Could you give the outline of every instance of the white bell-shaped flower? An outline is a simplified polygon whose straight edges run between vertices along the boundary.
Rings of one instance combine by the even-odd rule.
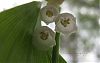
[[[60,14],[54,19],[56,27],[55,28],[56,31],[59,32],[64,33],[62,34],[67,34],[75,32],[77,30],[76,23],[76,19],[72,14],[68,13],[64,13]]]
[[[41,15],[42,21],[43,21],[47,24],[52,23],[50,22],[54,22],[53,21],[56,15],[57,16],[59,13],[59,9],[56,7],[52,5],[48,5],[44,7],[41,9]]]
[[[36,48],[40,50],[49,50],[47,49],[54,47],[52,46],[56,45],[55,38],[55,34],[49,27],[45,26],[41,26],[41,27],[36,29],[33,34],[33,44],[35,47]]]

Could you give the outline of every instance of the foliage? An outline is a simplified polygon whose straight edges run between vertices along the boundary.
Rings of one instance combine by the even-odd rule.
[[[7,10],[4,11],[0,13],[0,63],[50,63],[51,61],[52,49],[51,49],[47,51],[40,51],[34,48],[34,46],[32,44],[32,32],[34,31],[35,27],[39,27],[40,25],[40,19],[39,15],[41,3],[39,2],[30,2],[32,3],[28,3],[14,8]],[[59,63],[66,63],[64,59],[60,56],[59,55],[60,59],[59,57]],[[34,41],[35,43],[35,40]]]

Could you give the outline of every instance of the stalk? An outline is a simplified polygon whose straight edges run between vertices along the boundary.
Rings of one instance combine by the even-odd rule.
[[[56,44],[53,48],[52,55],[52,63],[59,63],[59,43],[60,33],[58,32],[56,32],[56,34],[55,38]]]

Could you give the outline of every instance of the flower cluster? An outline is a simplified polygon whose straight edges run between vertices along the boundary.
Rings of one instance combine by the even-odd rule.
[[[41,20],[45,22],[47,25],[53,22],[55,22],[55,31],[61,33],[65,35],[68,35],[76,31],[77,27],[76,26],[76,20],[74,16],[72,14],[68,13],[64,13],[60,14],[59,8],[61,3],[64,1],[62,0],[57,0],[57,1],[57,4],[55,1],[56,1],[56,0],[47,0],[48,2],[47,6],[45,6],[41,9],[40,14],[41,12]],[[55,35],[54,31],[52,31],[49,27],[45,26],[41,26],[41,27],[36,29],[33,34],[33,40],[36,40],[36,42],[33,42],[33,44],[36,48],[46,50],[54,46],[55,44],[56,46],[55,39]],[[54,2],[56,3],[55,5]]]

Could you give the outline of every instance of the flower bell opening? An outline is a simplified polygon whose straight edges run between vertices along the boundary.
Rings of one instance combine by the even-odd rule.
[[[59,13],[59,8],[53,5],[48,5],[42,8],[40,14],[41,12],[41,16],[42,20],[43,21],[47,24],[49,24],[55,21],[53,20]]]
[[[68,24],[70,24],[70,21],[69,23],[70,19],[66,19],[68,20],[64,19],[63,21],[63,19],[60,21],[63,26],[66,27],[67,27]]]
[[[49,35],[47,31],[43,31],[41,32],[40,33],[40,38],[43,40],[47,40]]]
[[[76,20],[74,16],[72,14],[68,13],[63,13],[61,14],[60,14],[54,19],[55,23],[55,31],[60,32],[64,34],[68,34],[73,32],[76,31],[76,27],[77,29],[76,24]]]
[[[33,42],[32,43],[36,49],[40,50],[45,51],[51,48],[56,45],[55,39],[55,35],[54,31],[51,31],[53,30],[46,26],[42,26],[37,28],[36,28],[33,33],[33,40],[32,38]]]
[[[53,12],[49,10],[48,11],[47,9],[46,14],[48,17],[52,17],[53,16]]]

